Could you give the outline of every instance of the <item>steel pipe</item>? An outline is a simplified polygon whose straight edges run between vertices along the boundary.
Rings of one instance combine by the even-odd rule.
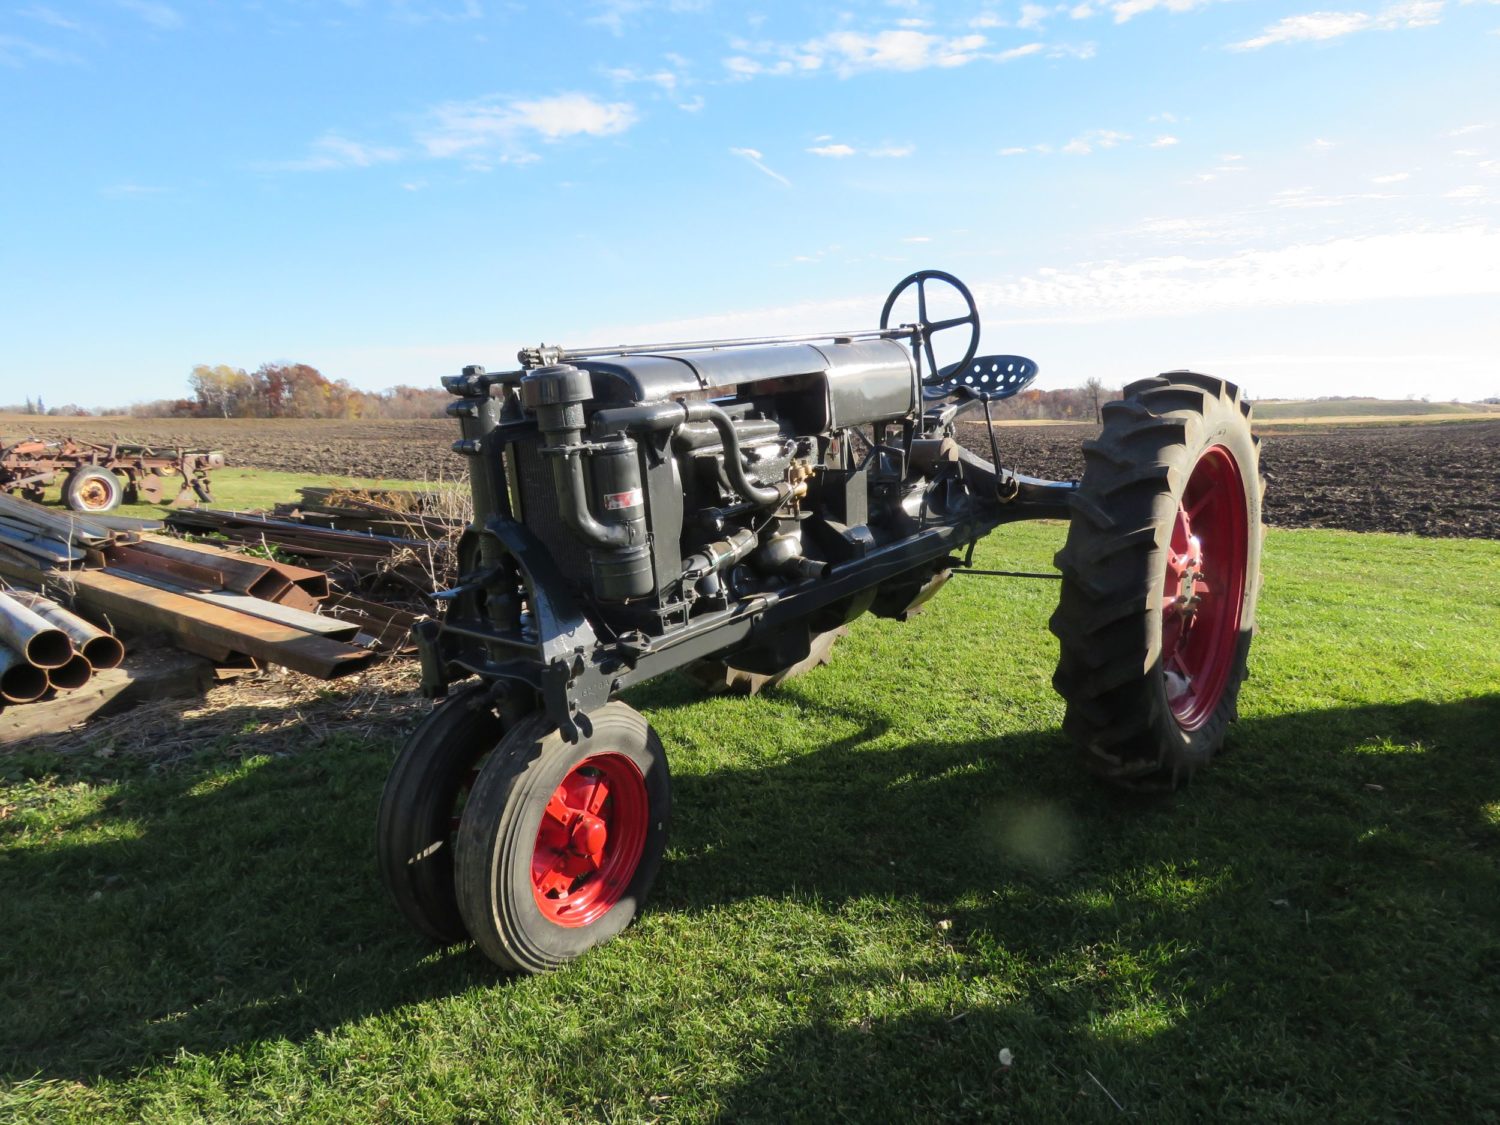
[[[42,669],[58,668],[66,664],[73,656],[73,644],[66,633],[5,593],[0,593],[0,642],[12,648],[30,663]]]
[[[46,673],[46,679],[50,686],[60,691],[70,691],[83,687],[93,674],[93,669],[88,660],[80,653],[76,653],[67,663],[58,668],[49,669]]]
[[[102,670],[117,667],[124,659],[124,646],[117,638],[43,596],[26,592],[12,591],[10,596],[68,635],[76,650],[86,659],[93,670]]]
[[[9,703],[26,703],[38,699],[46,692],[48,685],[47,673],[31,664],[17,652],[5,646],[0,646],[0,700]]]

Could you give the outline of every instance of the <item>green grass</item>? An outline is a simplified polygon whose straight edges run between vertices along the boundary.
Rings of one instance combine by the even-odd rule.
[[[320,476],[247,468],[230,467],[213,471],[210,475],[210,486],[215,499],[211,507],[236,510],[271,509],[274,504],[298,500],[298,488],[313,486],[408,488],[432,486],[404,480],[360,478],[335,475]],[[173,510],[170,505],[181,478],[174,478],[161,504],[121,504],[114,514],[151,519],[162,518]],[[55,507],[60,503],[61,484],[48,489],[44,502]]]
[[[0,1071],[6,1120],[792,1120],[1499,1121],[1500,1105],[1500,543],[1286,530],[1268,536],[1262,624],[1240,722],[1224,759],[1174,799],[1117,797],[1074,772],[1050,685],[1052,584],[959,578],[912,624],[861,620],[828,667],[756,700],[702,699],[676,677],[633,693],[669,746],[676,783],[674,838],[652,910],[621,938],[551,977],[509,980],[469,949],[434,951],[406,931],[381,898],[370,849],[374,810],[395,745],[333,728],[292,752],[255,734],[204,739],[193,759],[167,769],[116,757],[10,754],[0,795]],[[980,565],[1040,568],[1060,541],[1058,525],[1003,529],[981,547]]]

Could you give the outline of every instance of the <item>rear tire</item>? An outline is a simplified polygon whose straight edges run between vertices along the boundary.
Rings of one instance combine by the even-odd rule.
[[[1230,382],[1190,372],[1173,372],[1127,386],[1123,400],[1106,404],[1101,436],[1084,444],[1085,472],[1071,503],[1072,515],[1066,544],[1055,560],[1063,576],[1060,604],[1050,623],[1061,645],[1054,685],[1066,702],[1065,728],[1090,772],[1124,787],[1174,789],[1215,756],[1236,716],[1239,687],[1245,678],[1260,583],[1262,482],[1258,468],[1258,441],[1250,431],[1250,406]]]
[[[73,511],[92,514],[101,514],[114,510],[121,502],[124,490],[119,479],[109,470],[96,466],[86,466],[73,470],[67,477],[63,487],[63,499],[66,506]]]
[[[458,903],[470,934],[487,957],[506,969],[538,974],[561,966],[624,930],[641,911],[664,855],[671,803],[670,779],[663,744],[641,714],[617,700],[589,714],[580,741],[571,744],[540,714],[523,719],[502,740],[472,788],[459,831],[456,854]]]

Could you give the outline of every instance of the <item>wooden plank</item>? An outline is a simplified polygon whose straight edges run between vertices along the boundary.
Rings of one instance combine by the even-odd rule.
[[[33,738],[60,733],[98,717],[122,711],[148,700],[194,697],[203,693],[214,681],[214,667],[208,660],[166,647],[133,653],[117,668],[97,672],[84,687],[38,702],[0,708],[0,745],[13,745]]]

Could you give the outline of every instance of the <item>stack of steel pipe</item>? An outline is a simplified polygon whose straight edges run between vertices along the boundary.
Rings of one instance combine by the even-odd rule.
[[[85,685],[96,669],[116,667],[124,657],[123,645],[115,638],[40,595],[19,591],[0,592],[0,702],[25,703],[41,698],[50,689],[69,692]]]

